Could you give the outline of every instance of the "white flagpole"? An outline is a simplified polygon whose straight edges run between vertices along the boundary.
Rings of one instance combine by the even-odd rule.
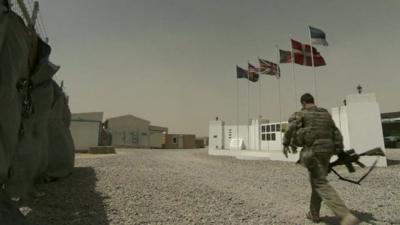
[[[239,138],[239,79],[236,74],[236,88],[237,96],[236,96],[237,98],[236,111],[237,109],[236,114],[237,114],[236,117],[237,130],[236,133],[236,143],[238,146],[239,140],[238,142]]]
[[[261,86],[262,86],[261,83],[261,70],[257,72],[259,72],[259,82],[258,80],[259,84],[259,113],[258,122],[259,120],[258,125],[259,123],[258,128],[258,132],[259,130],[258,135],[259,133],[258,138],[258,150],[261,150],[261,136],[260,127],[262,115],[262,94],[261,89],[262,91]]]
[[[295,109],[296,112],[297,108],[297,103],[298,105],[297,96],[297,90],[296,79],[294,67],[295,56],[294,55],[293,48],[291,45],[291,56],[292,72],[293,76],[294,92]],[[292,39],[290,34],[290,36],[289,35],[291,41]]]
[[[280,64],[280,60],[279,49],[278,45],[276,45],[277,55],[278,75],[279,73],[278,82],[278,95],[279,111],[279,115],[280,135],[280,139],[282,143],[282,112],[281,95],[281,83],[280,78],[281,80]]]
[[[250,73],[249,66],[250,62],[248,60],[248,79],[247,83],[248,83],[247,87],[248,91],[248,111],[247,109],[248,115],[246,125],[248,126],[248,130],[247,143],[246,149],[249,149],[250,145],[250,137],[249,135],[250,131],[250,127],[249,123],[250,119],[250,87],[249,89],[250,83]]]
[[[311,32],[310,25],[308,28],[310,46],[311,56],[311,61],[313,69],[314,75],[314,87],[315,101],[317,102],[318,97],[317,88],[317,79],[316,70],[314,65],[314,61],[313,48],[312,43]]]

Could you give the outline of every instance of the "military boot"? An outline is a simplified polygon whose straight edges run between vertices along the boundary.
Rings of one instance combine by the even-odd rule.
[[[341,224],[342,225],[356,225],[360,223],[361,222],[357,217],[356,218],[353,214],[349,213],[342,219]]]
[[[310,220],[314,223],[318,223],[320,222],[320,218],[319,216],[315,216],[311,214],[313,213],[309,212],[306,214],[306,218],[309,220]]]

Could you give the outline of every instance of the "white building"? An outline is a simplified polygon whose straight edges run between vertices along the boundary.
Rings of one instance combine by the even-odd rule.
[[[265,159],[289,161],[297,161],[300,154],[291,154],[287,160],[282,153],[282,141],[284,132],[287,128],[287,122],[271,122],[259,120],[253,120],[247,125],[226,125],[225,122],[217,119],[209,122],[209,155],[222,155],[233,156],[244,159]],[[337,126],[341,131],[344,138],[345,149],[354,148],[358,154],[376,147],[380,147],[384,149],[383,137],[379,105],[377,102],[374,94],[359,94],[357,95],[351,95],[346,98],[347,105],[332,109],[332,116]],[[371,165],[376,157],[366,158],[362,161],[367,165]],[[386,158],[382,156],[377,166],[386,166]]]
[[[73,139],[76,151],[89,150],[90,147],[94,147],[99,145],[100,137],[100,133],[102,128],[103,112],[91,112],[87,113],[73,113],[71,116],[71,122],[70,129]]]

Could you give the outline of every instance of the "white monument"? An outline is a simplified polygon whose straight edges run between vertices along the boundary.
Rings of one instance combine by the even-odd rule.
[[[355,95],[348,95],[345,101],[346,105],[335,108],[332,109],[332,116],[337,126],[343,134],[345,149],[353,149],[358,153],[362,153],[373,148],[378,147],[385,149],[383,135],[380,108],[376,98],[375,94],[357,94]],[[376,157],[363,157],[361,161],[367,165],[371,165],[375,161]],[[385,157],[381,157],[377,165],[385,167],[388,165]]]

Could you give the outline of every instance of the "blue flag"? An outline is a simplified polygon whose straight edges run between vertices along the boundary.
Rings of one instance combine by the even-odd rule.
[[[310,32],[311,42],[312,44],[328,46],[328,42],[326,40],[326,34],[321,30],[317,28],[309,26]]]

